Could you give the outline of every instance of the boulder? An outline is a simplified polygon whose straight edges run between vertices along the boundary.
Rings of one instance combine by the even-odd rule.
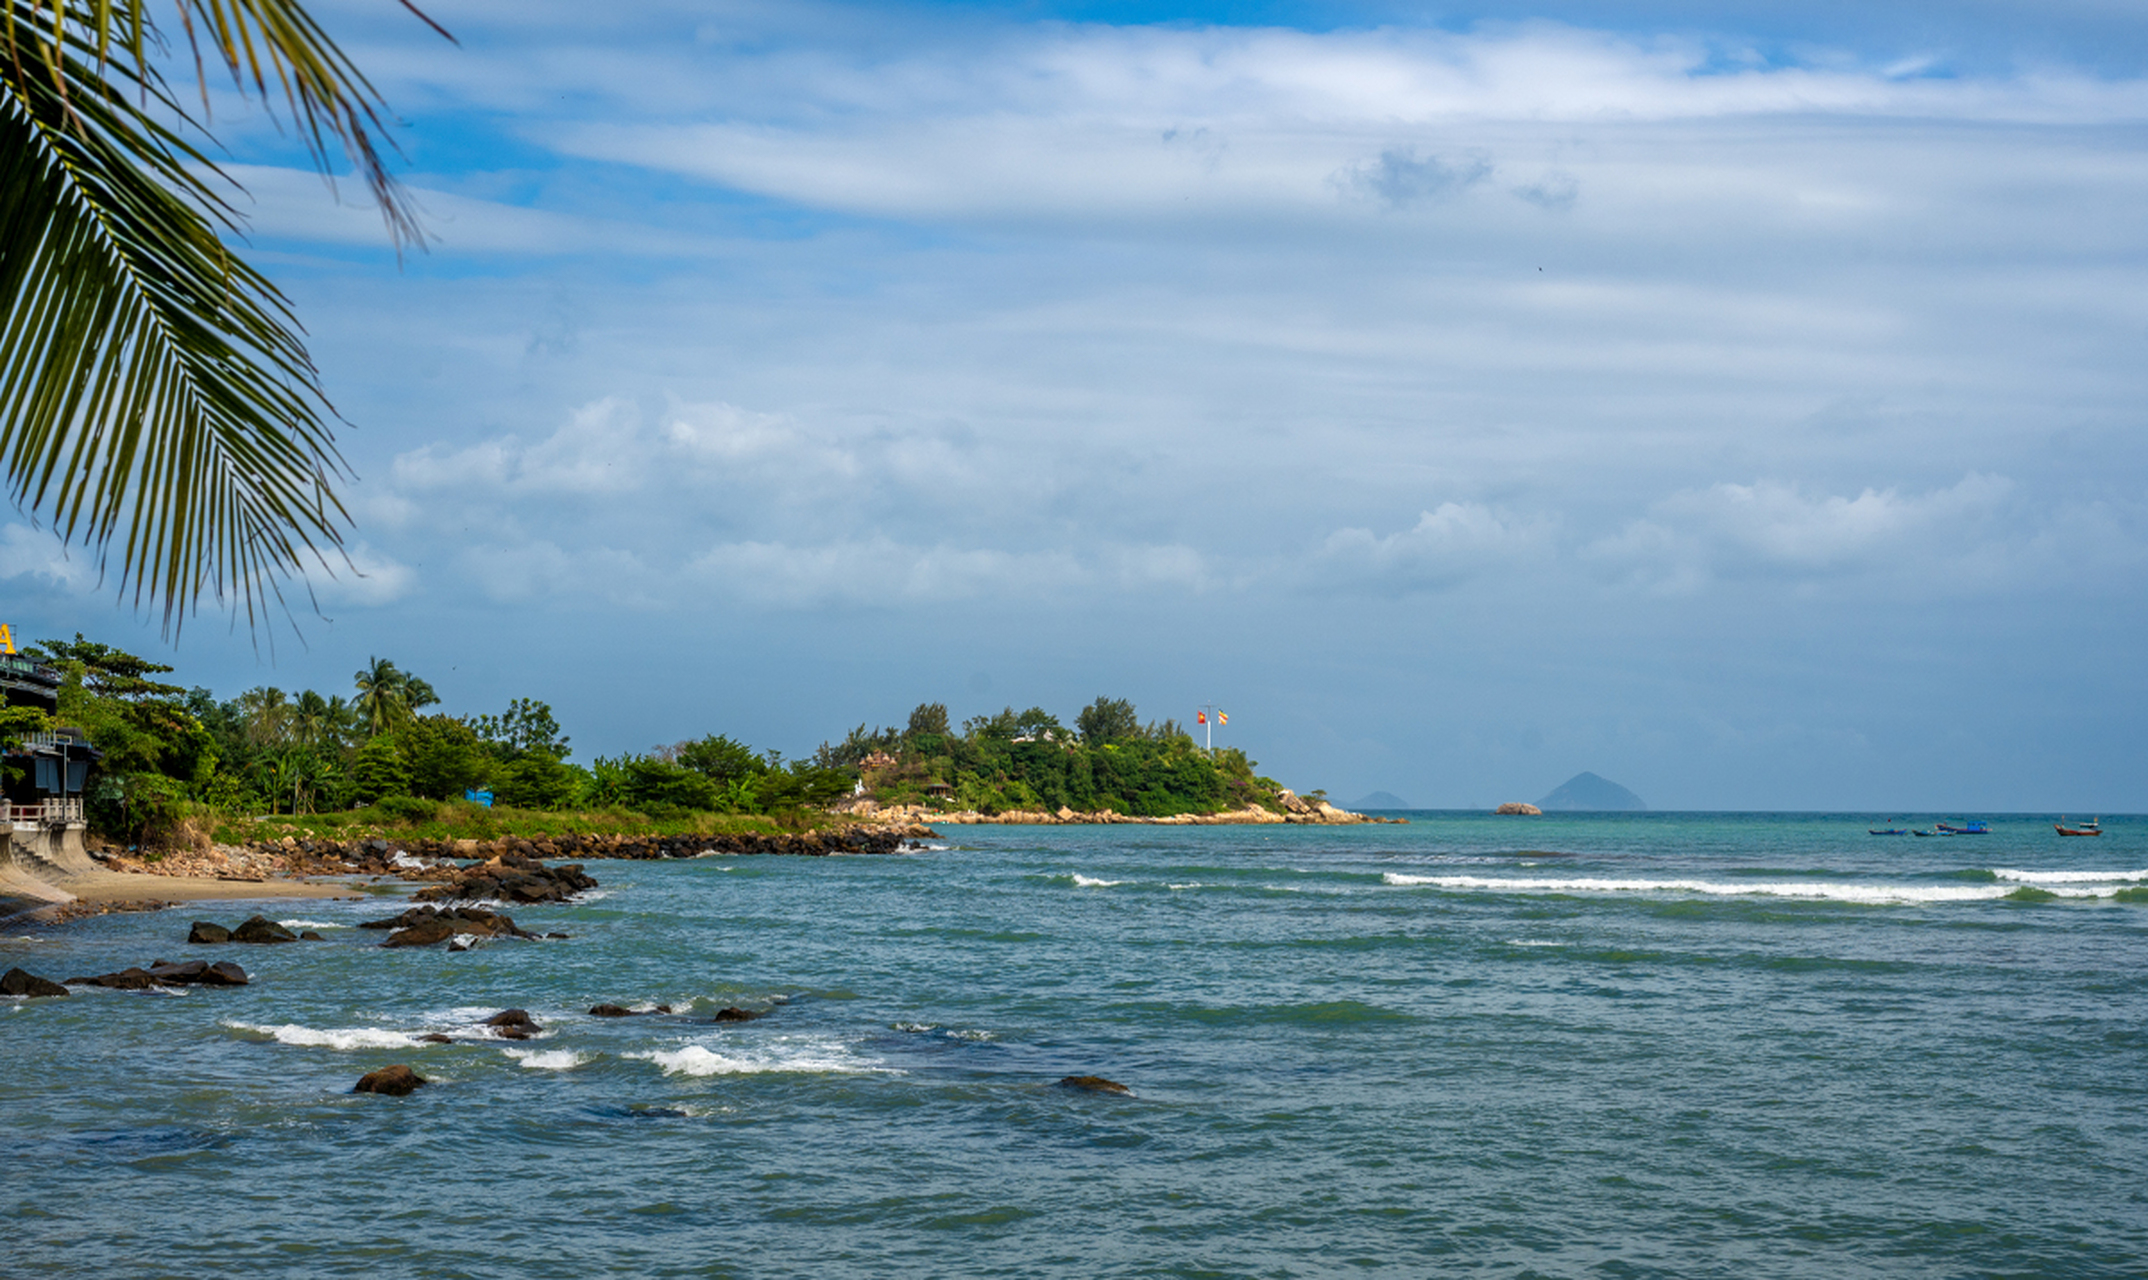
[[[232,932],[221,925],[205,921],[197,921],[192,924],[187,941],[189,945],[216,945],[231,942]]]
[[[241,967],[229,961],[210,963],[198,960],[178,963],[157,962],[148,969],[150,976],[159,984],[172,985],[236,986],[248,984],[249,978]]]
[[[1058,1082],[1060,1087],[1088,1092],[1132,1096],[1131,1089],[1120,1083],[1095,1075],[1066,1076]]]
[[[636,1011],[610,1003],[599,1003],[588,1011],[591,1016],[606,1018],[616,1018],[636,1016]]]
[[[452,1037],[437,1032],[424,1034],[415,1038],[421,1043],[438,1044],[454,1044]]]
[[[1499,805],[1494,811],[1496,815],[1516,815],[1539,816],[1544,812],[1537,805],[1521,802],[1507,802]]]
[[[244,970],[236,964],[228,961],[219,961],[210,964],[202,980],[204,985],[247,985],[249,980]]]
[[[157,981],[151,973],[139,967],[130,967],[121,971],[93,977],[77,977],[66,980],[69,985],[89,985],[119,990],[147,990],[157,986]]]
[[[500,1038],[516,1040],[530,1039],[543,1029],[525,1009],[511,1008],[494,1015],[482,1024],[493,1029],[493,1033]]]
[[[0,975],[0,995],[33,998],[58,996],[63,997],[69,994],[64,985],[29,973],[19,968],[10,968],[4,975]]]
[[[316,931],[310,930],[300,931],[298,935],[299,941],[325,941],[326,939]]]
[[[751,1021],[767,1015],[763,1012],[748,1011],[737,1007],[726,1007],[716,1012],[712,1020],[719,1023]]]
[[[451,919],[439,916],[429,916],[420,918],[408,926],[391,933],[380,946],[390,948],[427,946],[449,941],[458,931]]]
[[[296,942],[298,937],[288,929],[277,923],[257,914],[244,922],[230,933],[230,940],[237,943],[270,944]]]
[[[361,1078],[353,1090],[354,1093],[371,1093],[397,1097],[406,1096],[416,1089],[428,1083],[423,1077],[418,1076],[409,1065],[398,1064],[368,1073]]]

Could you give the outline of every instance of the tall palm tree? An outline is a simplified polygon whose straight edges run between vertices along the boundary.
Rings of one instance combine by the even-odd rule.
[[[0,54],[0,476],[14,505],[70,543],[85,546],[135,605],[159,608],[170,631],[206,598],[244,608],[251,625],[288,579],[339,554],[348,517],[332,485],[347,474],[333,441],[331,410],[284,295],[228,247],[241,224],[227,196],[238,190],[203,153],[211,141],[157,69],[162,40],[146,0],[0,0],[6,31]],[[397,246],[423,243],[411,205],[384,168],[385,103],[297,0],[169,0],[199,69],[219,62],[240,90],[273,110],[280,96],[299,138],[325,170],[335,146],[368,183]]]
[[[409,697],[410,677],[389,660],[370,656],[368,665],[355,673],[356,696],[354,703],[370,734],[377,735],[392,729],[410,716],[412,710]]]

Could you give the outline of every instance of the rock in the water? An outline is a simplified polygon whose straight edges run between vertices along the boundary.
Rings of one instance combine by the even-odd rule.
[[[59,996],[63,997],[69,994],[64,985],[29,973],[19,968],[11,968],[4,975],[0,975],[0,995],[34,998]]]
[[[1496,815],[1516,815],[1539,816],[1544,812],[1538,806],[1523,802],[1507,802],[1499,805],[1494,811]]]
[[[233,935],[230,930],[220,925],[206,921],[197,921],[192,924],[187,941],[190,945],[215,945],[230,942]]]
[[[353,1093],[372,1093],[398,1097],[405,1096],[429,1082],[418,1076],[409,1065],[399,1064],[368,1073],[360,1079],[354,1089]]]
[[[501,1012],[486,1020],[483,1025],[494,1028],[494,1034],[502,1038],[519,1040],[531,1038],[542,1029],[525,1009],[513,1008]]]
[[[591,1016],[609,1018],[615,1018],[635,1016],[636,1011],[610,1003],[599,1003],[588,1011]]]
[[[528,938],[536,936],[521,929],[506,915],[475,907],[453,907],[442,909],[427,905],[411,907],[396,917],[361,923],[360,928],[394,930],[383,946],[426,946],[449,941],[461,935],[483,938],[507,937]]]
[[[155,977],[149,972],[139,967],[130,967],[121,971],[93,977],[77,977],[66,980],[69,985],[90,985],[119,990],[148,990],[158,985]]]
[[[297,936],[288,929],[277,923],[257,914],[230,932],[230,941],[241,943],[264,944],[297,942]]]
[[[1096,1075],[1081,1075],[1062,1078],[1058,1083],[1061,1087],[1091,1092],[1131,1096],[1131,1089],[1120,1083]]]
[[[434,1044],[454,1044],[452,1037],[444,1034],[435,1032],[415,1037],[419,1042]]]
[[[300,941],[323,941],[327,940],[322,935],[315,931],[311,930],[300,931],[298,936]]]
[[[716,1012],[713,1020],[718,1023],[751,1021],[766,1015],[764,1013],[745,1010],[737,1007],[726,1007]]]
[[[205,985],[247,985],[249,980],[244,970],[236,964],[228,961],[218,961],[209,965],[202,980]]]
[[[412,924],[391,933],[381,945],[389,948],[427,946],[449,941],[457,932],[453,921],[439,916],[422,917]]]
[[[229,961],[220,961],[213,964],[201,961],[190,961],[173,964],[157,963],[149,967],[148,974],[158,983],[169,985],[235,986],[248,984],[249,978],[241,967]]]

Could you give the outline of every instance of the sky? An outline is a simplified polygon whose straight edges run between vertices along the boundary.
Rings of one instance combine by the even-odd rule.
[[[291,297],[341,416],[352,560],[271,636],[208,611],[176,643],[18,511],[0,516],[0,616],[22,638],[78,632],[164,659],[225,697],[257,684],[341,692],[374,654],[428,677],[457,715],[549,701],[583,760],[720,731],[792,755],[938,700],[960,717],[1038,704],[1068,720],[1095,696],[1127,697],[1154,720],[1223,705],[1228,738],[1284,784],[1348,800],[1380,788],[1426,808],[1532,800],[1589,769],[1665,808],[2148,812],[2148,446],[2140,429],[2148,385],[2148,10],[2114,0],[1957,3],[974,3],[428,3],[451,45],[386,0],[328,0],[314,8],[403,119],[399,170],[435,239],[399,261],[358,183],[325,184],[271,117],[220,90],[212,123],[252,224],[248,252]]]

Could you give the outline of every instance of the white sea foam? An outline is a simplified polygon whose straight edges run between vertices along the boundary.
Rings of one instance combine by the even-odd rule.
[[[289,929],[309,929],[340,928],[345,926],[337,923],[302,919],[278,920],[280,926]]]
[[[1125,884],[1125,881],[1092,878],[1075,872],[1072,876],[1072,883],[1077,887],[1111,887]]]
[[[601,900],[611,896],[611,890],[595,889],[579,891],[571,895],[568,900],[575,903],[587,903]]]
[[[315,1029],[296,1024],[271,1025],[226,1021],[224,1026],[269,1037],[278,1043],[304,1047],[322,1047],[343,1050],[417,1047],[421,1043],[413,1035],[388,1029],[364,1027],[332,1029]]]
[[[1485,890],[1512,893],[1646,893],[1738,897],[1745,896],[1887,905],[1996,900],[2015,890],[2006,884],[1954,884],[1948,885],[1826,882],[1722,882],[1699,880],[1632,880],[1597,878],[1549,879],[1460,876],[1418,876],[1387,872],[1382,878],[1390,885]],[[2089,898],[2103,896],[2091,889],[2052,889],[2057,896]]]
[[[1553,940],[1521,939],[1506,939],[1505,945],[1534,948],[1545,947],[1555,947],[1567,945],[1561,942]]]
[[[547,1070],[570,1070],[593,1059],[571,1050],[553,1050],[547,1051],[506,1048],[502,1052],[525,1068]]]
[[[1991,873],[2000,880],[2041,886],[2048,885],[2097,884],[2124,886],[2148,881],[2148,869],[2129,871],[2065,871],[2039,872],[2000,868]]]
[[[744,1045],[725,1045],[721,1051],[699,1044],[687,1044],[675,1050],[656,1050],[623,1055],[655,1063],[665,1074],[699,1077],[741,1074],[799,1073],[869,1073],[886,1069],[876,1060],[861,1059],[839,1043],[821,1039],[781,1037]]]
[[[1177,891],[1205,888],[1210,886],[1201,882],[1187,882],[1185,883],[1167,883],[1167,888]]]

